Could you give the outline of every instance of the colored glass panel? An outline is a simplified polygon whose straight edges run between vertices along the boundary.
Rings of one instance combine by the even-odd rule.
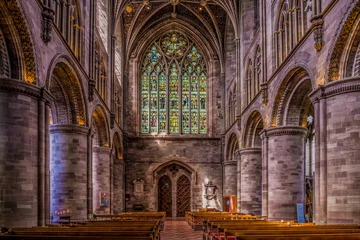
[[[198,111],[191,111],[191,133],[194,134],[198,133]]]
[[[176,32],[173,32],[164,36],[156,43],[150,47],[144,59],[141,77],[141,132],[146,134],[150,133],[191,134],[207,134],[207,102],[206,67],[203,61],[200,53],[195,46],[187,41],[186,37]],[[156,47],[161,46],[161,51]],[[188,46],[192,46],[190,50]]]
[[[148,127],[149,125],[149,118],[148,111],[142,111],[142,133],[148,133],[149,131]]]
[[[207,132],[207,127],[206,129],[207,124],[207,120],[206,111],[201,111],[200,114],[200,134],[206,134]]]
[[[151,111],[150,122],[150,131],[151,133],[156,132],[154,133],[158,132],[158,112],[156,111]]]
[[[170,128],[169,126],[170,133],[179,133],[179,115],[178,111],[174,112],[170,112]]]
[[[162,133],[166,133],[166,110],[160,110],[159,115],[159,132]]]
[[[190,116],[189,111],[187,111],[183,110],[182,117],[182,133],[186,134],[190,133]]]

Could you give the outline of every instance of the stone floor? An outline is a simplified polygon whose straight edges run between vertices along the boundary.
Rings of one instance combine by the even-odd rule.
[[[168,218],[170,219],[166,219],[165,225],[165,229],[161,232],[161,240],[201,240],[202,238],[202,231],[193,231],[191,228],[184,219],[172,219]]]

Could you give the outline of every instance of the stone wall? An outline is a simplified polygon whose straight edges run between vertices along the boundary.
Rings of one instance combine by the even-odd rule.
[[[179,139],[159,138],[155,139],[147,138],[130,138],[128,142],[128,150],[126,162],[126,194],[130,194],[130,200],[126,202],[126,210],[131,211],[134,204],[143,204],[146,210],[152,211],[156,211],[158,207],[157,202],[157,181],[162,176],[157,174],[167,167],[167,163],[174,163],[181,168],[186,169],[192,176],[191,182],[192,200],[191,209],[196,210],[202,207],[211,206],[221,210],[222,186],[222,171],[221,160],[220,139],[210,139],[206,138],[200,139]],[[138,178],[144,180],[145,195],[143,200],[137,200],[133,194],[133,181]],[[209,201],[206,201],[203,196],[205,192],[204,184],[208,183],[210,181],[217,186],[218,199]]]

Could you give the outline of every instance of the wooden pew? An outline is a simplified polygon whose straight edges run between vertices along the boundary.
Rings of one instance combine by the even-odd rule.
[[[360,233],[360,229],[359,225],[321,225],[317,226],[312,223],[299,224],[291,222],[290,228],[286,223],[277,222],[245,221],[238,221],[217,221],[208,223],[208,228],[203,235],[203,239],[224,239],[226,235],[230,239],[235,239],[235,235],[229,235],[224,232],[232,233],[236,232],[241,237],[249,235],[259,235],[261,234],[265,236],[269,235],[284,234],[292,234],[296,235],[297,233],[302,234],[323,234],[323,235],[339,233]]]
[[[23,228],[17,228],[9,229],[7,232],[0,235],[0,239],[67,239],[91,239],[128,239],[137,240],[135,239],[143,240],[145,239],[160,240],[160,221],[112,221],[102,222],[98,221],[96,222],[90,222],[64,226],[64,225],[45,227]]]
[[[228,220],[235,219],[257,219],[257,217],[256,216],[240,214],[237,214],[225,212],[189,212],[187,217],[188,219],[188,223],[192,228],[194,230],[203,230],[203,227],[204,221],[213,220],[230,219]]]

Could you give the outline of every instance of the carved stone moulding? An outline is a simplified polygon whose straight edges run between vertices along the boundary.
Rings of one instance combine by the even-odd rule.
[[[265,129],[262,131],[260,133],[261,138],[263,139],[266,137],[278,136],[289,135],[300,135],[304,137],[304,139],[307,135],[308,130],[306,128],[299,126],[281,126],[277,127],[273,127],[266,129]]]
[[[360,77],[351,77],[345,79],[334,81],[329,83],[324,86],[320,86],[312,92],[309,96],[312,101],[315,102],[322,98],[326,98],[331,97],[336,95],[345,94],[351,92],[360,92]]]

